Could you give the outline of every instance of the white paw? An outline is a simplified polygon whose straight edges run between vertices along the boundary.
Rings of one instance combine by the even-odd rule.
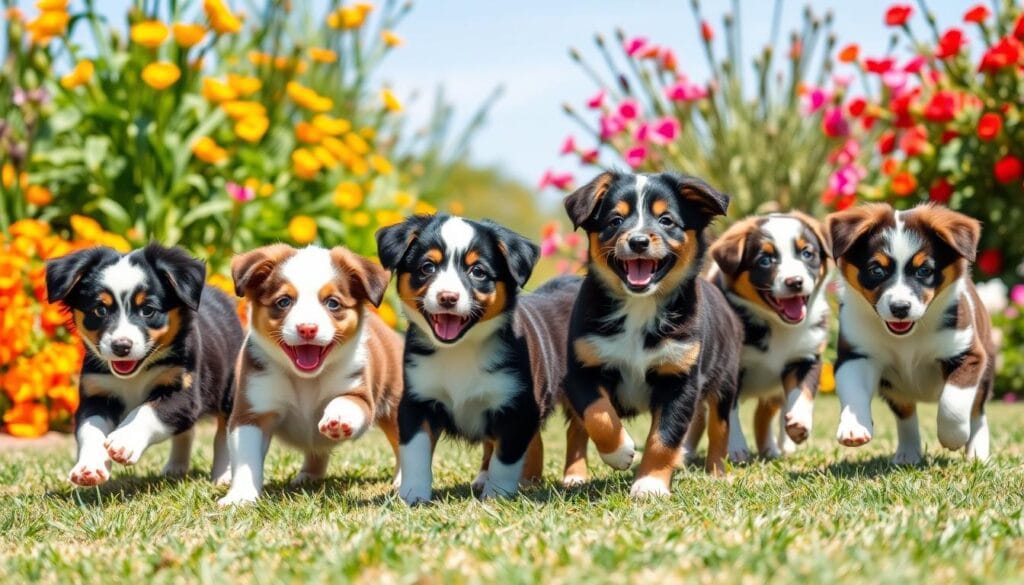
[[[564,488],[571,489],[579,487],[583,485],[588,481],[586,476],[571,474],[569,475],[565,475],[562,480],[562,484]]]
[[[221,506],[240,506],[254,503],[258,500],[259,494],[255,489],[240,488],[228,490],[230,491],[217,502]]]
[[[401,484],[402,478],[402,474],[399,469],[393,479],[391,484],[393,489],[397,491]]]
[[[363,410],[348,399],[342,398],[336,398],[327,405],[323,416],[318,424],[319,432],[327,438],[338,441],[351,439],[360,435],[365,430],[366,418]]]
[[[481,500],[488,500],[502,498],[509,498],[515,496],[517,492],[518,485],[503,486],[489,480],[484,486],[480,496]]]
[[[182,478],[189,472],[189,463],[175,462],[167,462],[161,472],[162,475],[169,478]]]
[[[211,478],[215,486],[230,486],[232,476],[230,469],[229,469]]]
[[[872,437],[871,430],[858,422],[849,418],[842,418],[839,425],[836,436],[839,443],[848,447],[859,447],[871,441]]]
[[[313,474],[305,471],[301,471],[295,475],[290,482],[290,485],[295,486],[300,486],[305,484],[318,482],[323,480],[324,476],[323,474]]]
[[[746,446],[729,447],[728,457],[731,462],[739,464],[749,462],[752,456]]]
[[[408,506],[416,506],[430,503],[432,495],[431,490],[427,488],[404,486],[399,486],[399,496]]]
[[[479,493],[483,490],[488,480],[489,475],[487,470],[481,470],[471,484],[471,489],[475,492]]]
[[[943,424],[945,421],[940,420],[937,431],[938,438],[941,445],[948,450],[955,451],[964,447],[967,443],[969,439],[969,429],[966,425],[950,424]]]
[[[623,470],[627,469],[632,465],[635,455],[635,443],[629,434],[623,431],[623,440],[619,447],[614,451],[609,453],[599,453],[602,460],[611,467],[618,470]]]
[[[80,461],[73,467],[69,474],[68,479],[72,484],[83,487],[89,487],[101,485],[109,479],[110,475],[110,462],[104,456],[102,459],[98,458]]]
[[[670,495],[669,487],[662,480],[648,476],[639,478],[633,483],[630,492],[630,497],[634,499],[657,498],[666,497]]]
[[[791,453],[792,450],[786,452],[785,448],[781,449],[773,443],[769,443],[765,448],[761,450],[760,455],[764,458],[770,460],[780,458],[785,453]],[[790,442],[791,449],[795,446]]]
[[[113,460],[123,465],[134,465],[140,458],[148,445],[137,438],[130,430],[119,429],[112,432],[106,439],[104,443],[108,456]]]
[[[802,408],[803,401],[794,406],[791,412],[785,414],[785,431],[789,438],[797,444],[802,443],[809,437],[812,427],[812,418],[810,408]]]
[[[902,448],[898,448],[891,460],[894,465],[916,465],[920,463],[922,459],[922,454],[918,449]]]

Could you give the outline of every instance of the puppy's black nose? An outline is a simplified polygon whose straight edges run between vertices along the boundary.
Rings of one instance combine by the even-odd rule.
[[[890,310],[893,316],[899,319],[906,318],[909,314],[911,303],[906,301],[895,301],[890,303]]]
[[[648,236],[640,234],[641,235],[633,235],[629,237],[628,242],[630,249],[635,252],[642,252],[647,250],[650,245],[650,240]]]
[[[132,341],[126,338],[120,338],[111,342],[111,350],[114,355],[118,357],[126,357],[131,351],[133,345]]]
[[[792,291],[797,292],[801,291],[803,287],[803,278],[799,276],[792,276],[794,277],[789,277],[784,280],[784,285]]]
[[[442,291],[437,294],[437,301],[440,306],[447,309],[451,309],[455,307],[459,299],[459,292]]]

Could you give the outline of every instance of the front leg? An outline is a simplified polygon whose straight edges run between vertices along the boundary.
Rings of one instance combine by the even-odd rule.
[[[325,407],[323,415],[318,424],[319,431],[323,436],[336,441],[355,439],[361,436],[369,426],[373,418],[373,411],[368,390],[364,388],[355,392],[334,398]]]
[[[540,413],[531,392],[523,392],[513,407],[504,409],[495,416],[493,431],[496,438],[492,456],[488,467],[487,478],[480,497],[485,500],[501,497],[510,497],[515,495],[521,482],[530,447],[538,433],[540,424]]]
[[[878,388],[880,381],[880,371],[875,361],[869,357],[848,351],[848,356],[844,360],[843,343],[840,342],[840,353],[836,369],[836,392],[840,400],[841,407],[840,420],[836,437],[840,444],[851,447],[861,446],[872,440],[873,426],[871,411],[871,401]]]
[[[231,463],[231,484],[227,494],[218,501],[219,505],[224,506],[251,503],[256,501],[262,492],[264,463],[274,428],[279,418],[275,413],[254,414],[250,413],[233,413],[229,425],[228,441]]]
[[[611,402],[607,388],[607,380],[603,379],[601,371],[598,367],[583,367],[578,363],[573,363],[574,356],[570,355],[570,367],[566,380],[566,390],[570,404],[575,413],[582,421],[587,434],[594,443],[602,460],[615,469],[623,470],[631,467],[635,454],[635,443],[622,424],[619,416]],[[570,354],[583,349],[581,345],[582,340],[577,340],[575,344],[570,346]]]
[[[672,473],[680,464],[682,452],[681,445],[697,405],[698,398],[695,377],[688,374],[669,376],[652,374],[646,379],[652,390],[651,397],[652,423],[638,471],[630,492],[631,497],[636,498],[669,496]]]
[[[964,353],[941,363],[945,380],[939,399],[937,418],[937,431],[939,442],[948,450],[958,450],[966,446],[971,436],[972,418],[980,414],[984,399],[983,378],[986,373],[987,360],[981,348],[976,346]],[[977,420],[974,427],[981,426]]]
[[[400,482],[398,492],[402,500],[410,506],[428,503],[432,500],[432,457],[440,429],[431,424],[430,409],[428,405],[416,399],[408,385],[399,405],[398,412]]]
[[[171,423],[163,420],[167,415],[160,411],[165,407],[162,400],[158,399],[143,404],[131,411],[119,427],[108,435],[104,445],[110,458],[123,465],[133,465],[138,462],[144,452],[152,445],[166,440],[179,432],[184,432]],[[191,423],[184,428],[191,430]],[[187,460],[184,465],[187,469]]]
[[[104,445],[107,435],[114,427],[113,421],[118,415],[121,407],[111,399],[100,397],[83,397],[75,419],[76,423],[77,454],[76,463],[68,474],[68,481],[77,486],[88,487],[101,485],[110,478],[110,462]]]
[[[813,409],[813,402],[818,390],[822,366],[821,358],[816,356],[814,360],[804,360],[788,364],[784,367],[782,379],[786,402],[781,420],[784,425],[786,434],[797,444],[803,443],[809,436],[812,429]]]

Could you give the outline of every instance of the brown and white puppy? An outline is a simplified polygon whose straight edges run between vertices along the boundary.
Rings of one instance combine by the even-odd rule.
[[[942,207],[922,206],[899,212],[884,204],[870,204],[831,214],[827,220],[835,256],[844,286],[841,294],[839,343],[836,367],[836,385],[842,408],[836,439],[845,446],[860,446],[870,441],[874,432],[869,402],[878,391],[897,416],[898,446],[892,462],[899,464],[917,464],[923,457],[915,407],[918,402],[938,402],[937,434],[940,443],[949,450],[965,448],[967,457],[985,461],[989,455],[989,432],[983,406],[992,393],[995,362],[990,319],[970,278],[970,266],[975,257],[981,227],[976,220]]]
[[[697,178],[672,173],[636,174],[605,172],[564,200],[566,210],[575,227],[583,227],[589,238],[588,272],[576,301],[570,323],[566,393],[576,415],[581,418],[603,461],[616,469],[626,469],[634,462],[635,446],[620,419],[650,411],[652,423],[631,496],[669,495],[671,476],[680,460],[682,443],[696,409],[706,403],[709,410],[707,472],[724,474],[729,412],[735,402],[743,326],[717,288],[699,276],[707,248],[705,229],[716,216],[725,214],[729,199]]]
[[[708,277],[721,289],[744,325],[744,342],[741,359],[739,400],[753,398],[759,400],[754,419],[756,445],[760,454],[769,458],[791,452],[808,437],[812,427],[813,401],[817,391],[821,367],[821,355],[827,342],[829,309],[824,286],[829,272],[830,244],[817,220],[799,212],[747,218],[731,226],[711,247],[710,252],[717,268]],[[737,402],[730,414],[729,456],[732,461],[741,462],[748,460],[750,455],[740,422]],[[688,437],[688,450],[692,452],[699,438],[700,426],[695,422]],[[773,436],[772,419],[781,409],[779,437]]]
[[[230,491],[219,502],[224,505],[255,501],[263,488],[263,463],[272,436],[304,452],[305,462],[292,483],[319,480],[326,471],[331,450],[341,442],[357,439],[375,422],[385,433],[397,453],[396,412],[402,389],[401,365],[402,339],[368,307],[380,305],[390,274],[375,263],[342,247],[328,249],[312,246],[300,249],[277,243],[234,257],[231,268],[237,295],[246,297],[250,310],[250,330],[239,358],[235,404],[229,423],[229,440],[233,475]]]

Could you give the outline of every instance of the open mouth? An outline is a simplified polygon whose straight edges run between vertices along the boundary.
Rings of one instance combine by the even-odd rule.
[[[132,374],[136,371],[141,360],[109,360],[110,368],[117,374],[123,376],[127,376]]]
[[[803,295],[780,298],[776,297],[765,291],[759,291],[762,297],[768,305],[772,307],[783,320],[788,323],[793,324],[802,322],[806,316],[807,310],[807,303],[808,297]]]
[[[312,372],[318,369],[322,364],[327,355],[334,346],[334,342],[324,346],[312,344],[289,345],[281,342],[280,345],[298,370],[305,372]]]
[[[636,291],[642,291],[652,284],[662,273],[667,263],[664,259],[660,260],[645,258],[634,258],[632,259],[620,260],[621,269],[629,288]]]
[[[885,321],[886,325],[890,332],[897,335],[904,335],[911,331],[915,323],[912,321]]]
[[[434,333],[437,338],[442,341],[449,342],[456,340],[467,328],[471,318],[449,313],[429,314],[429,319]]]

